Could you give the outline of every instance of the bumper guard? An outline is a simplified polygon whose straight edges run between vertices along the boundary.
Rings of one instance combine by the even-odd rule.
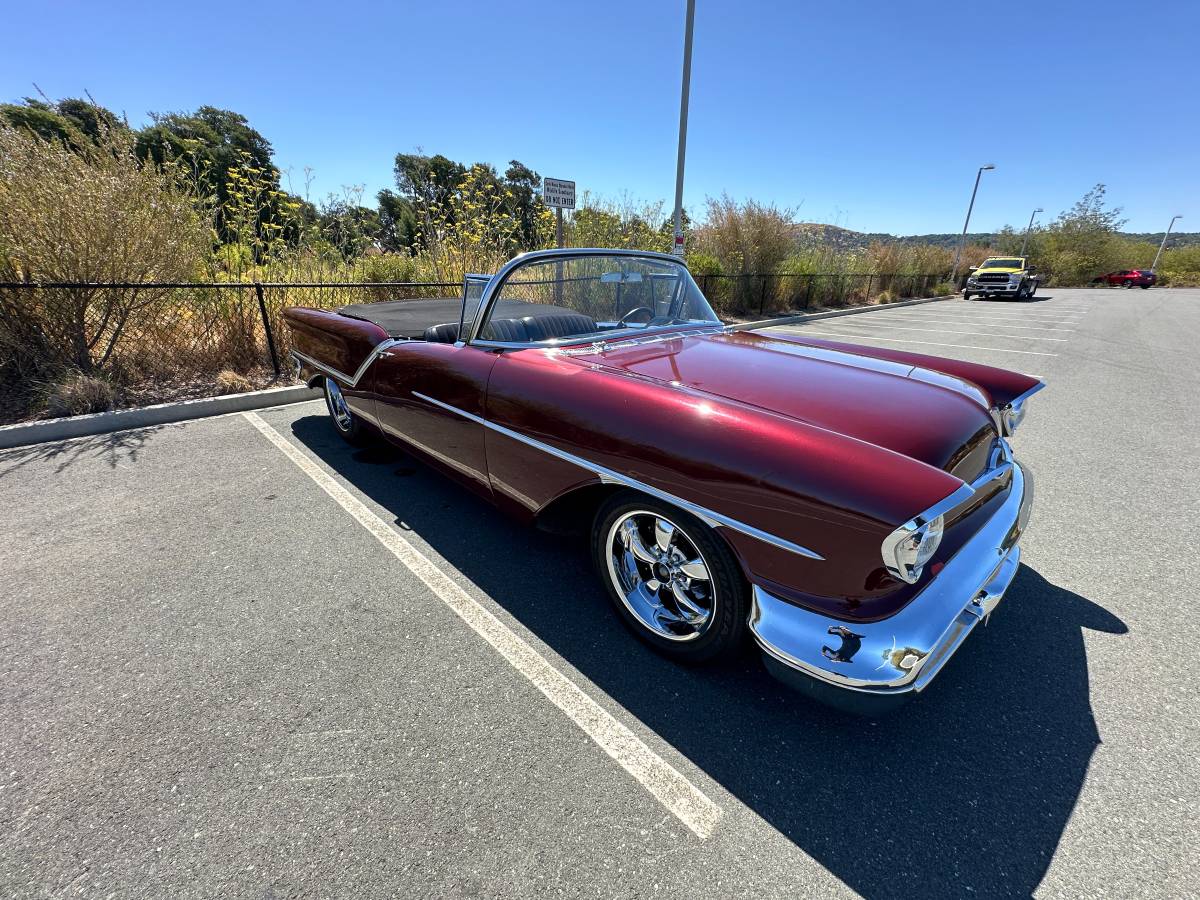
[[[1014,462],[1008,496],[998,510],[909,604],[889,618],[867,624],[841,620],[795,606],[754,585],[750,627],[771,671],[782,679],[839,706],[839,695],[859,694],[859,700],[882,699],[901,700],[925,688],[980,621],[985,620],[1000,601],[1019,568],[1020,550],[1016,545],[1030,518],[1033,495],[1032,475]],[[863,712],[863,704],[851,702],[849,706]]]

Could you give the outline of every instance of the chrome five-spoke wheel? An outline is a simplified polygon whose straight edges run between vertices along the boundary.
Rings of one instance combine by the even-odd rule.
[[[353,414],[338,384],[331,378],[326,377],[324,381],[324,392],[327,409],[334,423],[337,432],[346,440],[352,444],[359,445],[363,443],[366,435],[360,422]]]
[[[629,611],[645,626],[662,637],[676,641],[694,640],[704,634],[711,623],[714,606],[714,589],[708,565],[695,543],[681,527],[663,515],[644,510],[635,510],[619,517],[608,530],[609,574]]]
[[[593,550],[597,567],[617,611],[638,636],[661,652],[683,661],[702,661],[734,650],[743,636],[748,618],[749,593],[740,568],[727,545],[710,526],[686,512],[634,491],[623,491],[610,497],[597,514],[593,528]]]

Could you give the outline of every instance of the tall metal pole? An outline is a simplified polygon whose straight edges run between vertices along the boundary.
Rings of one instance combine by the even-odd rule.
[[[687,0],[683,66],[680,109],[674,219],[674,254],[680,257],[684,256],[684,238],[682,222],[683,183],[684,175],[691,69],[695,0]]]
[[[1024,258],[1028,237],[1031,230],[1034,219],[1037,213],[1044,211],[1041,207],[1033,210],[1029,222],[1025,231],[1019,256]]]
[[[1156,271],[1159,260],[1165,248],[1166,243],[1170,233],[1176,220],[1182,218],[1182,215],[1176,215],[1172,218],[1170,223],[1154,259],[1154,261],[1151,267],[1151,271]]]
[[[957,290],[957,273],[963,251],[965,247],[965,238],[968,228],[981,177],[983,171],[995,169],[994,163],[979,167],[975,181],[959,244],[956,251],[951,276],[951,285]]]

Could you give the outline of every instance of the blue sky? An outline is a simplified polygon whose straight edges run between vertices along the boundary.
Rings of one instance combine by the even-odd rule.
[[[685,204],[696,213],[707,195],[727,193],[797,208],[797,219],[903,234],[958,230],[977,166],[994,161],[998,170],[985,174],[972,231],[1024,223],[1035,205],[1054,215],[1101,180],[1129,218],[1129,230],[1160,231],[1172,214],[1183,213],[1182,230],[1200,230],[1199,4],[1192,0],[1144,4],[1109,0],[977,3],[966,0],[857,0],[781,3],[698,0]],[[6,34],[0,61],[0,100],[16,100],[39,87],[51,97],[91,95],[141,125],[148,111],[190,110],[205,103],[240,111],[269,139],[298,191],[312,166],[314,200],[345,185],[364,184],[368,196],[390,184],[394,153],[422,149],[467,162],[521,160],[545,175],[573,179],[596,194],[670,203],[673,193],[684,0],[518,2],[254,3],[4,2],[0,12]]]

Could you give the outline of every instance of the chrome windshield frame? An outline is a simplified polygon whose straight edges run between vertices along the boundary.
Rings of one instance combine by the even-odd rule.
[[[533,251],[515,257],[506,263],[491,278],[484,290],[479,309],[469,335],[461,339],[462,343],[488,348],[505,349],[516,349],[532,347],[552,347],[556,345],[546,342],[517,343],[494,341],[478,338],[482,325],[490,316],[495,302],[503,286],[513,271],[528,264],[565,259],[600,256],[618,256],[647,259],[670,263],[680,266],[690,279],[691,275],[683,261],[670,254],[652,251],[624,249],[588,248],[559,248],[547,250]],[[612,332],[613,336],[642,334],[642,329],[635,327]],[[560,344],[597,343],[604,340],[594,337],[584,339],[564,341]],[[713,326],[723,325],[718,319],[711,322]],[[697,322],[691,325],[710,324]]]

